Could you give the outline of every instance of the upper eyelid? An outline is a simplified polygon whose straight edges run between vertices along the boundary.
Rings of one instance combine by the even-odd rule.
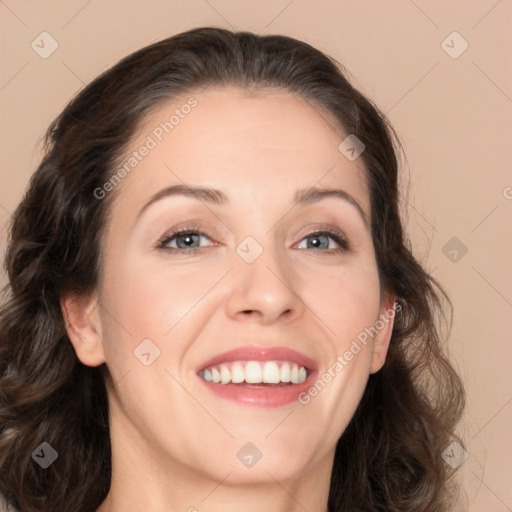
[[[167,233],[159,239],[158,243],[160,243],[175,239],[176,237],[191,233],[200,235],[205,237],[211,240],[213,240],[212,236],[211,236],[204,230],[196,228],[190,229],[192,228],[181,229],[180,227],[175,230]]]
[[[165,247],[165,244],[177,238],[178,236],[193,233],[208,238],[210,241],[215,242],[214,236],[212,236],[208,233],[208,229],[205,229],[199,226],[188,225],[184,225],[171,230],[158,240],[157,247]],[[299,242],[310,236],[317,234],[323,234],[331,238],[335,236],[340,238],[342,243],[346,244],[350,249],[351,245],[348,238],[343,230],[336,228],[320,225],[315,228],[311,228],[299,238]],[[206,247],[196,247],[190,250],[205,248]],[[188,249],[176,249],[179,250],[185,251]]]

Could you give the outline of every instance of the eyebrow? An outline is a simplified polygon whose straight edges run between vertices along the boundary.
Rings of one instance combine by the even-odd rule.
[[[182,184],[167,187],[154,194],[139,212],[138,217],[153,204],[165,198],[176,196],[183,196],[192,197],[206,203],[217,205],[224,205],[229,204],[229,199],[227,195],[220,190],[208,187],[201,187]],[[369,227],[369,220],[364,210],[355,198],[346,191],[342,189],[322,189],[310,187],[312,188],[302,189],[297,191],[294,197],[294,202],[296,206],[304,206],[313,204],[320,201],[325,198],[334,197],[342,200],[354,206],[359,213],[367,227]]]

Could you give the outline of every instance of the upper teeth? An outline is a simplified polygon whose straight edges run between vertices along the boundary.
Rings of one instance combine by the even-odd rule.
[[[306,368],[295,363],[284,361],[236,361],[206,368],[199,374],[205,381],[224,384],[245,382],[249,384],[268,383],[276,384],[282,382],[296,384],[304,382],[307,377],[307,372]]]

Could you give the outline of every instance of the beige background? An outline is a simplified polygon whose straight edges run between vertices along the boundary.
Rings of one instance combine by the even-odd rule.
[[[511,280],[512,139],[512,60],[506,57],[512,50],[512,2],[506,0],[454,1],[428,0],[356,1],[267,0],[239,2],[234,0],[156,1],[66,1],[54,2],[0,0],[1,46],[0,104],[1,112],[0,222],[2,255],[5,247],[5,226],[41,156],[36,145],[48,125],[74,94],[87,82],[128,53],[154,41],[191,28],[207,25],[289,35],[305,40],[344,63],[355,78],[355,84],[370,96],[389,117],[402,139],[409,161],[404,178],[412,180],[406,205],[409,233],[418,256],[446,288],[455,306],[455,318],[449,350],[467,385],[468,405],[459,432],[467,442],[469,455],[460,468],[468,501],[459,510],[495,512],[512,511],[512,487],[510,483],[512,415],[511,342],[512,292]],[[58,42],[58,49],[46,59],[41,58],[30,45],[45,30]],[[458,52],[466,40],[469,46],[457,59],[445,52]],[[442,42],[455,30],[463,39],[451,35],[442,47]],[[457,246],[444,247],[455,236]],[[468,252],[460,259],[462,243]]]

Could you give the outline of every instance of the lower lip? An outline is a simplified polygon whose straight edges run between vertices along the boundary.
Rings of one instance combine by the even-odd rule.
[[[260,388],[250,387],[258,385],[240,384],[222,384],[205,381],[199,377],[203,383],[214,393],[220,397],[244,405],[270,408],[274,408],[284,406],[298,400],[298,396],[302,393],[306,392],[311,386],[317,371],[312,371],[304,382],[300,384],[278,385],[273,386],[269,385]]]

